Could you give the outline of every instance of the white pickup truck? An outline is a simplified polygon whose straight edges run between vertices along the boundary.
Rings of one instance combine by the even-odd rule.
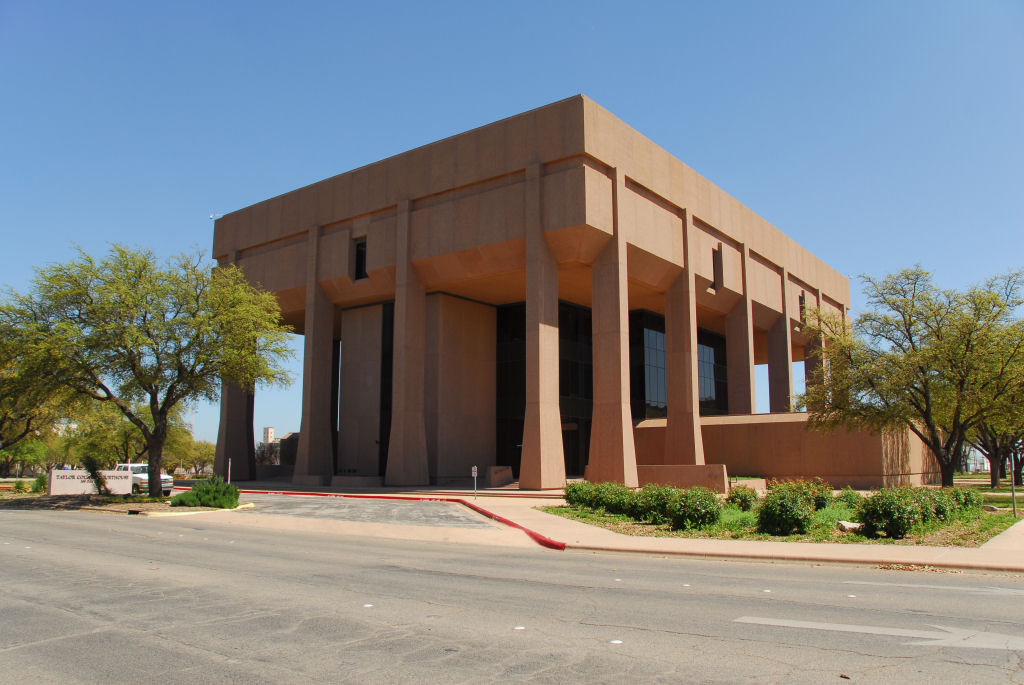
[[[137,493],[148,494],[149,490],[148,464],[144,463],[129,464],[125,463],[123,464],[117,464],[115,470],[120,471],[130,470],[132,474],[132,492]],[[173,478],[167,474],[161,473],[161,488],[164,496],[170,495],[173,485]]]

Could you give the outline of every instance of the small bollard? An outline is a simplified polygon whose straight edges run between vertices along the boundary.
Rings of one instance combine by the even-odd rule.
[[[476,465],[472,466],[472,475],[474,483],[474,500],[478,499],[477,498],[477,483],[478,469]]]

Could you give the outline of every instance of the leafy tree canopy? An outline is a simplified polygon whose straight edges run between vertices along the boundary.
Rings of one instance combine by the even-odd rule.
[[[281,384],[289,381],[281,362],[290,355],[276,297],[251,286],[237,267],[215,268],[200,254],[181,254],[160,264],[152,252],[116,245],[99,261],[80,250],[76,260],[40,268],[27,294],[12,293],[0,310],[0,326],[17,341],[15,377],[41,379],[50,390],[65,389],[83,397],[113,404],[142,435],[148,456],[151,494],[159,494],[159,474],[173,408],[196,399],[216,400],[223,380],[251,389],[257,384]]]
[[[934,285],[930,274],[919,267],[898,272],[879,280],[863,276],[868,308],[852,322],[852,327],[840,319],[817,311],[809,313],[808,332],[823,338],[822,365],[809,382],[804,399],[811,427],[828,430],[844,425],[876,430],[903,425],[918,435],[935,456],[941,468],[943,485],[952,485],[953,474],[973,431],[1024,386],[1024,324],[1017,315],[1024,276],[1017,271],[962,291],[941,289]]]

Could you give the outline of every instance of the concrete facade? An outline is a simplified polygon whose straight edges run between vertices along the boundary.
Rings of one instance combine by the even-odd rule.
[[[251,281],[278,295],[285,321],[305,336],[301,434],[293,479],[296,484],[318,485],[380,478],[388,485],[416,485],[467,477],[473,464],[486,473],[509,440],[496,447],[496,397],[511,383],[524,395],[516,467],[522,488],[562,488],[570,459],[567,432],[581,427],[565,419],[566,336],[559,326],[560,307],[566,302],[590,312],[585,380],[592,385],[586,477],[635,485],[655,477],[718,483],[728,469],[772,469],[736,461],[737,441],[757,439],[746,448],[752,455],[784,433],[797,452],[824,449],[801,464],[813,476],[831,471],[812,464],[833,458],[828,436],[804,439],[793,432],[793,365],[817,344],[802,333],[801,312],[812,305],[844,315],[849,301],[848,280],[753,212],[586,97],[577,96],[404,153],[253,205],[216,220],[213,253],[221,264],[237,263]],[[655,429],[631,416],[630,313],[641,310],[664,319],[664,427]],[[223,395],[217,470],[227,461],[249,465],[245,431],[251,436],[251,397],[228,387]],[[720,337],[728,379],[719,397],[741,421],[700,416],[708,367],[700,366],[698,333]],[[502,376],[507,345],[496,337],[496,321],[509,306],[525,306],[519,378]],[[755,364],[768,364],[772,411],[787,417],[753,416]],[[877,482],[889,477],[882,446],[858,445],[879,452]],[[928,465],[921,463],[916,477],[927,479]]]

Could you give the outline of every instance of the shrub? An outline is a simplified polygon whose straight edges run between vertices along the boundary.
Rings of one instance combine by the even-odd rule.
[[[758,511],[758,531],[774,535],[788,535],[794,532],[803,534],[808,529],[814,514],[813,502],[804,486],[800,483],[775,483],[761,504]]]
[[[923,516],[920,498],[911,487],[901,486],[883,489],[865,499],[860,508],[859,516],[864,526],[864,533],[873,536],[883,531],[888,537],[896,539],[905,537],[914,526],[922,522]]]
[[[575,507],[594,508],[594,484],[585,481],[570,483],[564,488],[564,494],[567,504]]]
[[[82,465],[88,473],[89,477],[93,482],[98,494],[103,495],[109,495],[110,493],[104,477],[100,472],[104,465],[95,457],[91,455],[85,455],[81,460]]]
[[[858,509],[864,497],[850,486],[845,486],[836,498],[836,499],[846,506],[854,510]]]
[[[913,490],[921,509],[921,519],[924,524],[933,520],[948,521],[957,515],[960,508],[957,502],[948,491],[940,489],[917,488]]]
[[[982,496],[975,488],[969,487],[954,487],[945,489],[956,504],[959,510],[967,512],[980,510],[982,502]]]
[[[171,506],[200,506],[231,509],[238,506],[238,490],[236,486],[227,483],[218,475],[206,481],[195,484],[190,491],[181,493],[170,500]]]
[[[673,529],[699,529],[716,523],[721,519],[722,506],[714,492],[701,486],[696,486],[680,492],[678,496],[672,499],[668,506],[668,512]]]
[[[29,484],[21,480],[17,480],[12,483],[12,492],[21,494],[29,492]]]
[[[804,481],[804,485],[813,501],[813,505],[816,510],[820,510],[829,506],[833,500],[833,489],[830,483],[825,481],[819,477],[816,477],[809,481]]]
[[[639,521],[645,521],[656,524],[663,524],[670,521],[668,510],[670,502],[679,496],[680,490],[672,486],[649,483],[631,494],[628,506],[628,515]]]
[[[34,480],[31,487],[31,491],[35,493],[41,493],[48,492],[49,486],[48,474],[45,472],[39,474]]]
[[[739,485],[731,488],[726,500],[727,503],[736,505],[742,511],[749,511],[755,507],[758,499],[758,495],[756,491],[748,486]]]
[[[629,510],[629,501],[632,490],[624,485],[612,482],[606,482],[595,484],[594,501],[593,508],[602,508],[609,513],[616,514],[627,514]]]

